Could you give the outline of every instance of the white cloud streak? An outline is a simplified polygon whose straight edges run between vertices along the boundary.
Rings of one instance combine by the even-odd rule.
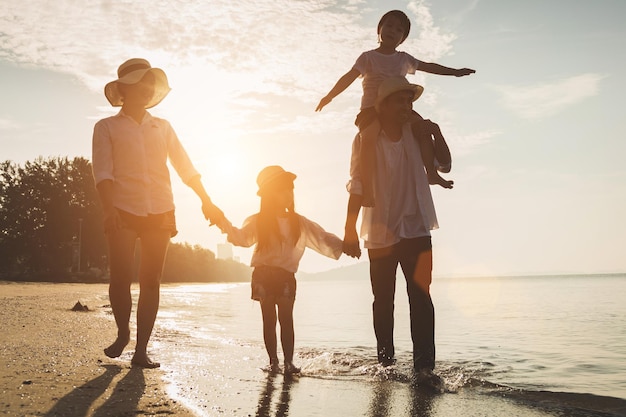
[[[360,2],[350,1],[344,3],[327,0],[307,0],[295,2],[287,0],[243,0],[239,1],[219,0],[209,2],[167,1],[100,1],[78,2],[70,0],[59,0],[51,3],[44,0],[23,1],[10,0],[0,3],[0,57],[19,63],[30,64],[75,75],[92,88],[99,90],[122,60],[132,56],[144,56],[169,70],[194,66],[212,69],[218,74],[225,73],[239,75],[248,91],[306,95],[328,87],[326,78],[338,79],[337,67],[348,70],[360,52],[376,47],[375,27],[363,27],[363,16],[357,11]],[[407,7],[415,16],[410,16],[415,26],[421,29],[417,38],[407,41],[406,48],[428,59],[436,59],[450,52],[454,35],[441,34],[424,2],[410,2]]]
[[[0,118],[0,131],[3,131],[16,130],[20,128],[20,125],[15,121],[11,119],[4,118]]]
[[[503,104],[524,119],[537,119],[549,117],[563,110],[599,93],[599,85],[604,76],[599,74],[588,73],[567,78],[554,83],[548,83],[526,86],[503,85],[494,87],[502,96]]]

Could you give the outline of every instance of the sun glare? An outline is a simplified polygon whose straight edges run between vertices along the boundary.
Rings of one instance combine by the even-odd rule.
[[[216,173],[222,178],[231,178],[238,177],[242,170],[242,162],[240,158],[236,155],[232,153],[223,153],[218,159],[215,168]]]

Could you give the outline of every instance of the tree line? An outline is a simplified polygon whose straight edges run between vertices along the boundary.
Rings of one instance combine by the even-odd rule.
[[[91,163],[83,157],[53,157],[45,159],[41,157],[20,165],[8,160],[0,163],[0,279],[26,281],[57,281],[100,282],[108,280],[106,239],[103,232],[102,211],[93,179]],[[217,259],[212,251],[196,245],[172,243],[168,251],[162,282],[208,282],[247,281],[250,276],[250,267],[231,260]]]

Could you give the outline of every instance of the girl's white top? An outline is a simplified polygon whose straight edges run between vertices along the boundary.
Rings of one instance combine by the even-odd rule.
[[[334,234],[327,232],[318,224],[298,214],[301,233],[298,242],[294,245],[290,242],[289,223],[287,218],[278,217],[278,223],[282,240],[261,253],[256,246],[251,261],[251,267],[264,266],[274,266],[282,268],[293,273],[297,272],[300,261],[306,248],[310,248],[323,255],[337,260],[342,255],[342,240]],[[249,247],[258,243],[257,232],[258,213],[246,218],[241,228],[234,227],[229,221],[225,220],[217,224],[223,233],[227,233],[228,241],[236,246]]]

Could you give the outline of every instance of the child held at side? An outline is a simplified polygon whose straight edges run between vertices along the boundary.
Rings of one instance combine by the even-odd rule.
[[[379,21],[377,29],[379,46],[375,49],[364,52],[360,55],[351,69],[341,77],[327,95],[321,99],[315,111],[319,111],[354,82],[359,75],[363,77],[362,85],[363,91],[360,109],[355,121],[362,137],[361,164],[363,168],[362,177],[364,189],[363,206],[373,206],[373,189],[372,172],[375,168],[374,146],[380,127],[374,105],[380,83],[387,78],[414,74],[417,70],[433,74],[461,77],[472,74],[476,71],[468,68],[456,69],[447,67],[434,63],[423,62],[405,52],[396,49],[408,36],[411,24],[406,14],[398,10],[393,10],[384,14]],[[427,129],[433,125],[427,123],[419,127],[424,134],[420,135],[420,148],[430,183],[440,185],[445,188],[452,188],[454,182],[443,179],[435,168],[432,135],[441,135],[440,131],[432,132]],[[423,118],[416,113],[414,113],[415,125],[419,126]]]
[[[338,259],[342,253],[342,240],[335,235],[327,232],[320,226],[307,218],[296,213],[294,206],[294,181],[297,175],[286,171],[281,166],[267,166],[257,176],[258,194],[261,199],[259,212],[248,217],[241,228],[236,228],[225,218],[215,223],[226,234],[228,241],[237,246],[248,247],[255,245],[251,261],[253,269],[251,284],[251,298],[260,302],[263,324],[263,334],[265,346],[269,357],[268,371],[274,373],[280,370],[277,349],[276,320],[280,322],[280,337],[284,358],[284,374],[300,373],[300,369],[293,364],[294,338],[293,310],[296,292],[296,283],[295,274],[305,250],[308,247],[327,257]]]

